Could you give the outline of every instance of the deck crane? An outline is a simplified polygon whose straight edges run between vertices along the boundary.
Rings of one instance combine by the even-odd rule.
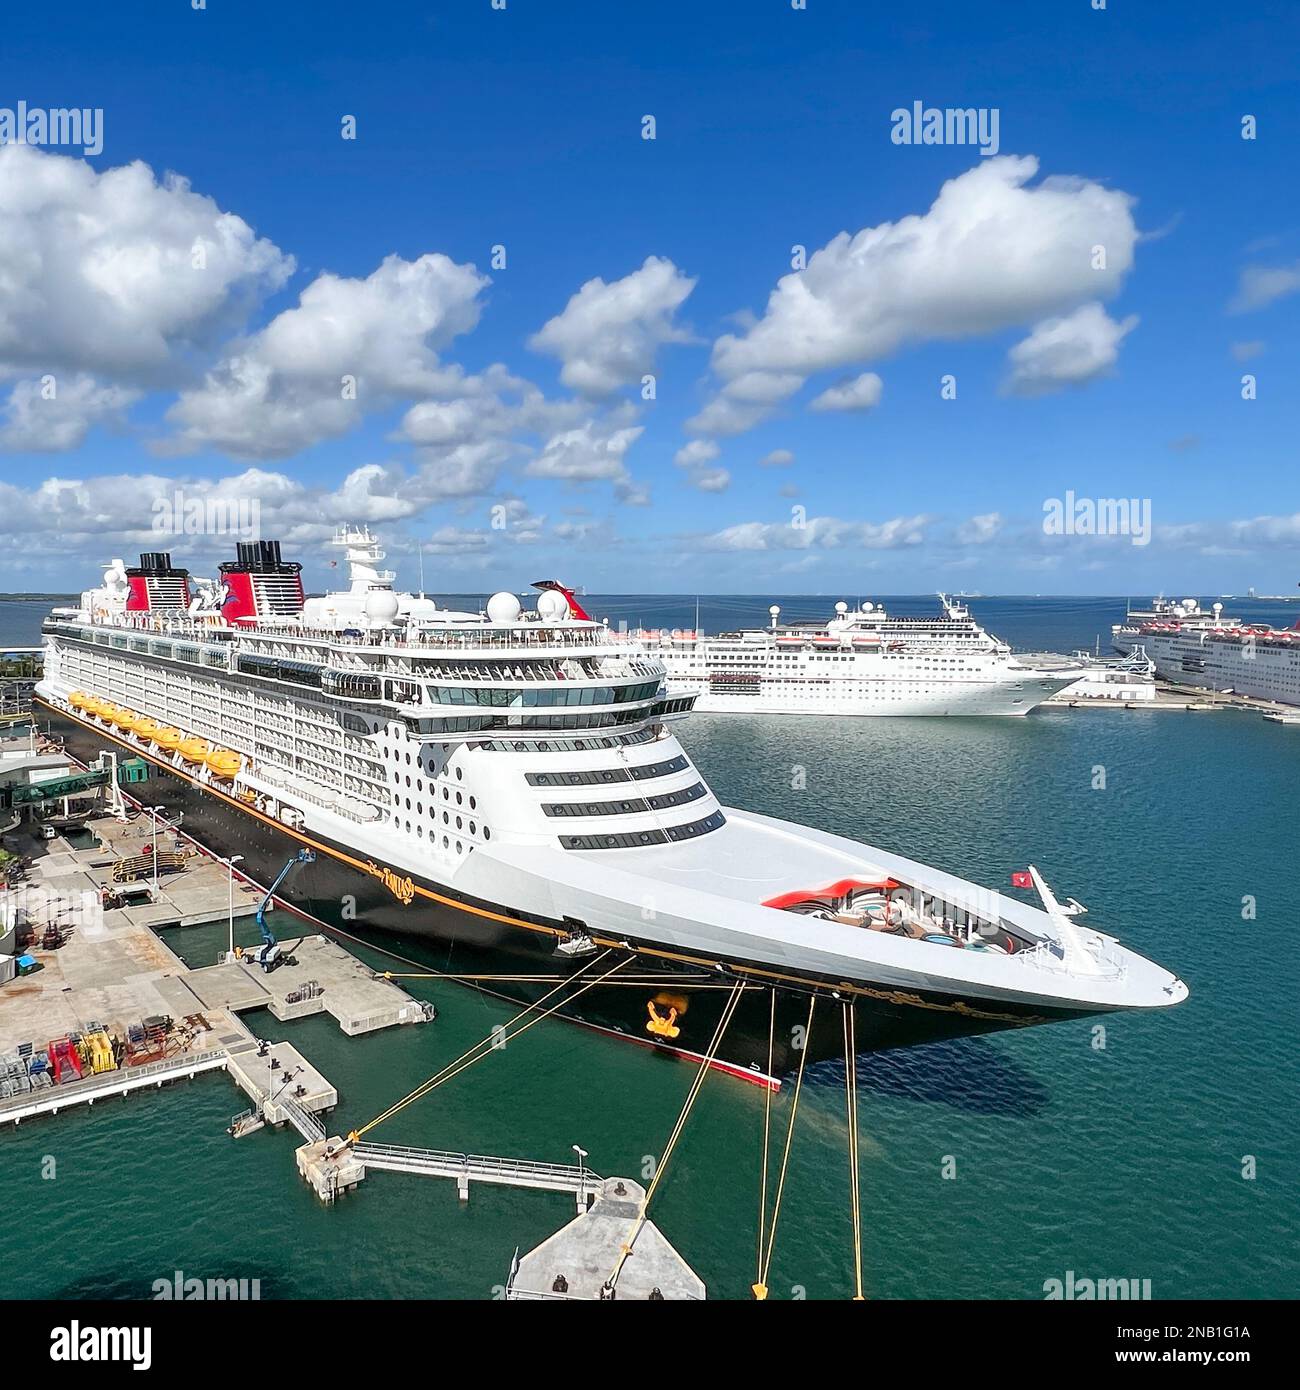
[[[268,973],[279,966],[290,962],[266,921],[266,912],[273,904],[275,893],[289,875],[297,866],[314,862],[317,854],[312,850],[304,848],[298,850],[295,856],[288,860],[271,885],[257,910],[255,919],[263,941],[259,947],[246,949],[240,952],[240,960],[256,965]]]

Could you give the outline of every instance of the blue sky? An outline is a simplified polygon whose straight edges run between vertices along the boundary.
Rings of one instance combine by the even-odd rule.
[[[0,149],[0,521],[0,588],[75,587],[112,555],[165,544],[202,572],[234,544],[226,534],[156,536],[154,498],[256,504],[263,535],[282,535],[320,583],[322,539],[339,520],[370,520],[412,581],[418,541],[432,588],[516,587],[552,571],[594,590],[916,592],[938,586],[998,592],[1292,591],[1300,577],[1300,506],[1294,495],[1300,273],[1295,7],[1060,3],[926,6],[918,17],[836,0],[616,4],[473,0],[415,5],[172,3],[11,12],[0,57],[0,108],[103,108],[103,151]],[[891,112],[923,106],[997,109],[999,148],[893,143]],[[1150,537],[1043,534],[1044,503],[1068,495],[1149,505]],[[216,262],[195,270],[183,253],[203,242]],[[1079,260],[1100,237],[1109,256],[1103,269]]]

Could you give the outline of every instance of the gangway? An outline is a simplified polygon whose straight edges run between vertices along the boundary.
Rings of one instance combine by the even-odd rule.
[[[476,1181],[491,1184],[572,1193],[583,1209],[589,1196],[599,1190],[603,1179],[589,1167],[406,1146],[359,1143],[351,1147],[351,1156],[368,1170],[379,1170],[456,1179],[462,1197],[467,1199],[469,1182]]]
[[[298,1131],[306,1143],[313,1144],[324,1140],[326,1136],[325,1129],[316,1116],[292,1099],[286,1097],[275,1099],[274,1106],[283,1113],[283,1117]]]

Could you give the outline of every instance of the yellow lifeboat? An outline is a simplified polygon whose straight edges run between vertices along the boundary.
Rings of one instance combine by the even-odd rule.
[[[91,715],[97,715],[102,713],[103,707],[103,702],[96,698],[90,697],[83,697],[80,707],[84,713]]]
[[[186,760],[192,763],[199,764],[205,763],[209,755],[213,750],[211,745],[205,740],[195,737],[184,739],[179,745],[179,751]]]
[[[140,737],[152,741],[164,727],[151,718],[145,717],[134,720],[133,731]]]
[[[120,729],[132,732],[141,717],[123,706],[114,720]]]
[[[158,730],[153,736],[153,740],[158,747],[169,752],[174,751],[179,747],[183,737],[180,731],[168,726],[160,726]]]
[[[112,702],[102,702],[98,713],[108,723],[117,724],[123,715],[123,709]]]
[[[241,765],[241,760],[238,754],[229,750],[214,748],[205,759],[206,764],[211,771],[222,778],[233,778],[239,770]]]
[[[76,709],[80,709],[84,708],[87,698],[83,692],[79,691],[73,691],[68,698],[68,703],[71,708]]]

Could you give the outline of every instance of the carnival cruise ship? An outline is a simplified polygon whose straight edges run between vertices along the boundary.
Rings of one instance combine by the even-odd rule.
[[[1288,629],[1218,617],[1221,604],[1214,604],[1215,618],[1207,623],[1198,607],[1185,617],[1181,612],[1141,626],[1137,639],[1154,665],[1156,674],[1177,684],[1300,706],[1300,622]]]
[[[1129,655],[1144,642],[1144,632],[1157,629],[1163,625],[1176,624],[1182,631],[1203,630],[1217,630],[1235,631],[1242,626],[1241,619],[1222,617],[1223,603],[1215,602],[1210,609],[1203,609],[1197,599],[1169,600],[1157,595],[1146,610],[1128,605],[1124,622],[1111,625],[1113,648],[1122,655]]]
[[[962,602],[940,595],[941,612],[931,617],[891,617],[883,606],[868,602],[853,610],[840,601],[830,622],[779,623],[780,607],[771,607],[771,626],[708,637],[690,631],[634,633],[663,663],[672,688],[696,694],[695,710],[708,713],[859,715],[1022,715],[1082,677],[1084,670],[1067,665],[1043,670],[1017,661],[1008,646],[985,631]]]
[[[1041,907],[846,838],[721,805],[672,732],[692,699],[667,696],[661,657],[617,640],[556,586],[545,585],[529,611],[513,593],[494,594],[483,613],[451,612],[395,590],[376,539],[359,529],[335,537],[352,569],[348,591],[306,599],[299,567],[272,541],[244,542],[215,579],[194,582],[163,553],[110,564],[102,583],[46,621],[47,658],[33,713],[81,764],[141,758],[151,777],[126,789],[141,803],[184,815],[184,833],[220,856],[242,855],[240,872],[264,887],[301,848],[315,854],[281,889],[282,905],[321,927],[399,933],[436,942],[437,967],[526,1007],[544,998],[574,1021],[774,1085],[797,1059],[843,1055],[842,1009],[852,1003],[861,1048],[884,1048],[1118,1010],[1166,1008],[1187,997],[1182,980],[1083,921],[1078,902],[1060,903],[1032,867],[1017,880],[1036,888]]]

